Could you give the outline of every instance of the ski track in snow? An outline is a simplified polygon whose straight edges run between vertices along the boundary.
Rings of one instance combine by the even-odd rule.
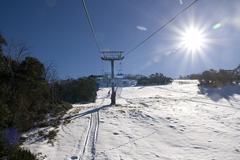
[[[98,98],[95,104],[74,105],[72,111],[83,108],[76,116],[70,114],[71,123],[59,126],[59,131],[56,140],[55,145],[51,146],[44,141],[36,141],[31,140],[31,144],[26,142],[23,147],[29,148],[32,152],[37,153],[41,152],[47,156],[46,160],[58,160],[63,159],[69,160],[71,156],[78,156],[78,160],[131,160],[135,159],[142,160],[148,159],[159,160],[240,160],[240,95],[233,94],[227,99],[223,97],[213,101],[211,96],[200,93],[196,81],[186,80],[181,81],[174,81],[172,85],[141,87],[133,87],[117,88],[117,105],[112,107],[106,107],[110,102],[108,92],[108,88],[101,89],[98,93]]]
[[[95,159],[96,147],[96,143],[98,134],[99,126],[99,111],[97,110],[95,111],[93,111],[90,115],[89,121],[88,128],[86,132],[85,138],[82,145],[81,149],[78,155],[78,160],[93,160]],[[105,98],[109,97],[109,95],[101,97],[98,98],[101,100],[101,101],[99,105],[94,109],[101,108],[104,102]]]
[[[99,113],[98,111],[93,113],[92,112],[91,117],[89,122],[89,126],[84,143],[82,150],[79,155],[79,160],[85,160],[83,159],[90,160],[94,160],[95,158],[95,156],[96,146],[95,146],[97,139],[99,124]]]

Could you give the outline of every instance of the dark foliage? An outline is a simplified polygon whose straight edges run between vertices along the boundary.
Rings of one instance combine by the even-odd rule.
[[[221,69],[217,71],[212,69],[205,71],[201,74],[192,74],[185,77],[180,77],[183,79],[195,79],[199,80],[201,86],[216,87],[221,87],[226,85],[239,84],[240,82],[240,66],[238,66],[238,67],[232,70],[225,70]]]
[[[70,108],[70,104],[65,103],[61,101],[56,101],[53,97],[52,86],[46,78],[46,70],[43,64],[37,59],[33,57],[26,57],[21,61],[17,61],[9,56],[5,56],[3,52],[3,46],[7,43],[1,35],[0,37],[0,129],[2,130],[6,128],[15,128],[20,131],[25,131],[29,129],[45,119],[46,115],[50,115],[54,116],[60,113],[64,112]]]
[[[54,74],[50,73],[48,68],[46,69],[44,65],[36,58],[28,56],[23,57],[23,52],[27,51],[26,47],[22,48],[18,48],[17,58],[13,58],[12,56],[6,56],[4,53],[4,49],[7,44],[4,38],[0,35],[0,159],[4,157],[11,160],[20,159],[22,160],[35,159],[35,156],[28,151],[18,148],[19,142],[10,145],[9,141],[13,138],[6,138],[5,133],[7,131],[21,134],[23,132],[28,130],[33,127],[50,126],[48,125],[57,126],[59,122],[59,117],[71,108],[71,104],[64,102],[65,101],[72,103],[86,101],[95,101],[97,88],[94,78],[84,78],[76,80],[70,80],[58,82],[54,79]],[[51,116],[53,120],[49,121],[47,117]],[[53,133],[52,133],[48,136],[53,137]],[[49,75],[53,77],[49,78]]]
[[[145,76],[146,77],[141,77],[138,79],[137,80],[137,85],[147,86],[150,85],[164,85],[168,84],[172,82],[172,78],[164,76],[163,74],[159,73],[154,73],[156,74],[151,74],[151,75],[147,77]]]
[[[31,153],[30,151],[22,149],[23,148],[15,148],[10,151],[12,152],[9,152],[9,154],[8,159],[11,160],[36,160],[36,156]]]
[[[57,133],[55,130],[52,130],[51,132],[50,130],[47,136],[50,140],[52,140],[56,137]]]
[[[131,80],[136,80],[136,81],[141,78],[143,78],[146,76],[142,75],[137,74],[139,75],[137,75],[129,74],[124,77],[125,78]]]
[[[80,78],[76,80],[72,79],[70,79],[56,83],[56,86],[55,84],[57,98],[60,100],[70,102],[68,103],[87,102],[94,102],[96,98],[96,95],[97,87],[95,78],[89,77],[87,78]]]
[[[55,138],[57,135],[57,131],[55,130],[51,130],[53,131],[49,131],[49,133],[44,137],[47,138],[48,138],[48,143],[51,143],[53,146],[53,142]]]
[[[38,121],[43,120],[46,114],[50,112],[49,107],[51,103],[50,96],[50,89],[48,84],[44,77],[44,66],[35,58],[30,57],[26,57],[20,64],[10,58],[4,57],[4,55],[2,60],[4,66],[0,72],[0,100],[1,108],[3,108],[2,112],[4,112],[7,117],[1,115],[0,122],[1,122],[8,127],[15,127],[21,131],[25,131],[31,128],[34,124],[34,122]]]
[[[34,155],[29,151],[19,147],[18,145],[9,145],[3,137],[4,137],[3,134],[2,129],[0,132],[0,159],[13,160],[37,160],[36,156]]]
[[[8,44],[0,34],[0,159],[4,157],[10,160],[20,159],[23,160],[33,160],[37,158],[28,151],[26,151],[18,147],[19,143],[19,136],[21,132],[26,131],[33,127],[52,126],[57,126],[59,123],[59,119],[65,112],[71,108],[70,103],[91,101],[95,101],[97,89],[95,79],[90,77],[76,80],[56,81],[54,72],[50,73],[48,68],[47,68],[37,59],[33,57],[22,57],[23,53],[27,48],[18,48],[19,52],[16,53],[18,58],[14,58],[4,55],[4,46]],[[56,136],[56,132],[49,132],[48,136],[50,140]],[[48,120],[49,115],[52,117],[51,120]]]

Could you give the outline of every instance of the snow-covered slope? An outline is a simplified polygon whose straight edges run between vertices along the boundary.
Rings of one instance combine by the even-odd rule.
[[[141,87],[133,87],[119,88],[117,94],[117,105],[113,107],[106,105],[110,103],[108,96],[109,88],[101,89],[98,93],[98,98],[96,103],[83,105],[74,105],[74,107],[66,116],[78,114],[73,116],[70,123],[60,125],[54,146],[48,144],[46,140],[41,140],[35,141],[36,138],[30,139],[24,143],[23,147],[28,148],[35,153],[41,153],[48,157],[44,159],[52,160],[69,159],[73,156],[77,156],[78,159],[115,160],[146,160],[150,159],[171,160],[240,160],[240,96],[238,92],[239,86],[235,86],[236,89],[229,91],[228,87],[216,90],[199,89],[197,85],[198,81],[184,80],[175,80],[172,85]],[[228,92],[223,95],[225,88]]]

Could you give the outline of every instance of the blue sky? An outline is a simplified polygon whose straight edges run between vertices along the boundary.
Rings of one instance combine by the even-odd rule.
[[[222,68],[230,69],[236,67],[240,62],[240,11],[237,10],[240,5],[240,0],[199,0],[193,7],[183,14],[175,21],[124,59],[121,65],[117,64],[116,68],[116,72],[121,68],[123,73],[142,74],[148,74],[158,72],[164,73],[169,76],[175,77],[192,73],[198,73],[211,68],[217,69]],[[84,13],[81,0],[1,0],[0,4],[0,31],[8,40],[12,39],[16,41],[24,42],[31,47],[32,55],[37,57],[46,64],[52,63],[56,66],[58,74],[60,78],[85,76],[85,75],[98,74],[109,71],[109,64],[105,62],[101,62],[100,57]],[[98,40],[104,50],[120,50],[127,51],[145,38],[179,11],[191,2],[191,0],[184,0],[182,5],[179,0],[86,0],[87,5],[94,24]],[[186,50],[180,48],[176,51],[181,33],[188,28],[191,24],[203,30],[209,40],[205,47],[199,53],[193,54],[188,54]],[[220,23],[221,27],[217,29],[212,29],[216,23]]]

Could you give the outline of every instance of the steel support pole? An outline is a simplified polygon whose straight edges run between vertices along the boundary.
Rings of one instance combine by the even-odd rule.
[[[115,105],[116,103],[116,93],[115,89],[114,74],[114,61],[119,61],[124,59],[124,56],[122,56],[123,51],[103,51],[102,54],[101,59],[106,61],[110,61],[111,63],[111,85],[112,89],[111,100],[111,105]]]
[[[111,81],[112,85],[112,90],[111,101],[111,105],[115,105],[116,103],[116,95],[115,91],[114,76],[114,60],[111,60],[111,79],[112,83]]]

